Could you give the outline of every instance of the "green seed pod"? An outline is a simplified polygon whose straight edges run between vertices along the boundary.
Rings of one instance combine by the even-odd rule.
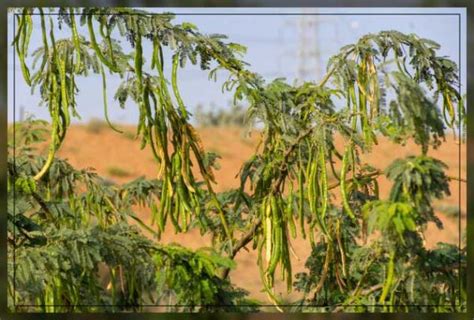
[[[69,11],[70,13],[69,18],[70,16],[72,34],[74,46],[76,52],[75,71],[77,73],[79,73],[81,69],[82,64],[81,57],[81,53],[80,40],[77,29],[76,24],[74,12],[74,8],[70,8]]]
[[[328,182],[327,178],[326,159],[325,154],[326,156],[324,144],[323,146],[322,144],[319,154],[319,161],[320,161],[319,165],[321,169],[321,183],[322,189],[321,187],[322,198],[321,219],[323,220],[325,219],[328,206]]]
[[[49,47],[47,39],[47,35],[46,26],[45,22],[44,15],[42,8],[39,8],[40,15],[41,21],[42,38],[43,44],[44,53],[43,56],[43,60],[40,68],[38,74],[37,72],[38,77],[40,76],[42,71],[43,71],[46,64],[49,58]]]
[[[268,281],[270,286],[273,286],[274,275],[277,265],[280,260],[282,247],[282,237],[281,233],[282,233],[281,225],[279,225],[277,215],[279,214],[276,212],[272,212],[272,226],[273,230],[272,235],[272,249],[271,256],[266,273]]]
[[[123,133],[124,132],[120,130],[115,127],[110,121],[108,114],[107,92],[106,82],[106,78],[103,66],[101,64],[100,66],[100,70],[102,78],[103,93],[103,97],[104,113],[107,124],[115,131],[119,133]]]
[[[390,254],[389,260],[387,264],[387,274],[386,278],[379,301],[379,303],[384,304],[387,296],[392,286],[394,275],[394,265],[395,253],[393,250]]]
[[[69,106],[67,93],[66,72],[66,59],[59,59],[58,55],[56,53],[56,63],[57,63],[60,75],[61,100],[62,110],[65,116],[65,123],[67,127],[68,127],[70,123]]]
[[[180,94],[179,91],[177,83],[177,72],[179,64],[179,52],[178,52],[173,55],[172,74],[172,85],[175,96],[183,118],[186,119],[188,118],[187,112]]]
[[[173,213],[171,214],[170,215],[172,223],[175,228],[175,234],[176,234],[182,231],[182,230],[178,222],[179,220],[180,206],[180,202],[176,201],[173,204]]]
[[[268,199],[265,204],[265,238],[266,242],[265,246],[266,250],[266,261],[269,262],[271,258],[272,252],[272,241],[273,229],[271,215],[271,208],[270,199]]]
[[[299,202],[298,207],[298,213],[300,225],[300,231],[302,235],[303,239],[306,239],[306,235],[304,227],[304,198],[305,200],[304,193],[304,183],[303,178],[304,180],[303,174],[303,170],[300,165],[300,167],[298,173],[298,194],[299,192],[298,199]]]
[[[187,232],[187,227],[188,223],[187,218],[187,213],[189,212],[188,208],[185,208],[184,202],[181,195],[178,197],[182,199],[180,200],[183,201],[182,205],[180,205],[180,209],[179,211],[181,219],[182,230],[183,232]],[[180,188],[178,186],[178,194],[181,193],[179,192]],[[179,201],[178,198],[175,200]]]
[[[112,71],[114,72],[118,72],[120,71],[116,68],[115,63],[108,61],[104,55],[103,54],[97,42],[94,31],[92,20],[93,14],[88,14],[87,17],[87,24],[90,37],[91,43],[92,48],[95,52],[100,61],[105,65]],[[140,38],[142,37],[137,37]]]
[[[191,206],[187,195],[186,190],[183,185],[184,185],[181,178],[179,178],[177,185],[177,190],[183,206],[184,207],[182,208],[188,212],[192,212]]]
[[[293,213],[294,211],[293,201],[294,203],[293,194],[293,187],[291,183],[290,182],[290,187],[287,206],[286,207],[286,218],[288,222],[288,225],[290,229],[291,235],[294,238],[296,238],[296,226],[294,221],[294,217]]]
[[[19,23],[17,36],[14,41],[16,51],[18,55],[23,76],[26,83],[31,86],[30,72],[26,64],[25,58],[27,47],[26,47],[28,35],[31,31],[28,31],[32,28],[28,25],[31,24],[31,16],[28,20],[28,13],[26,8],[25,8],[22,15],[17,17]]]
[[[347,193],[346,175],[347,173],[348,159],[349,155],[351,152],[351,145],[347,146],[343,156],[341,172],[341,179],[340,186],[341,194],[343,202],[343,206],[345,210],[350,217],[350,218],[354,220],[355,216],[349,204]]]

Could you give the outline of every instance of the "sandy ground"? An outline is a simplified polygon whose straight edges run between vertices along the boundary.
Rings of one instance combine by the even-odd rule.
[[[94,167],[97,173],[119,183],[123,183],[140,176],[154,178],[157,173],[157,166],[148,147],[141,151],[139,144],[131,135],[121,135],[107,128],[101,128],[96,132],[86,125],[70,127],[63,146],[59,152],[59,156],[68,159],[72,165],[78,168]],[[239,185],[236,175],[244,161],[254,153],[258,140],[258,132],[246,139],[239,128],[204,128],[198,130],[202,138],[206,150],[215,152],[221,155],[219,162],[221,169],[215,172],[217,182],[216,191],[222,191]],[[249,246],[249,251],[242,250],[236,257],[237,268],[230,273],[233,283],[251,292],[251,297],[266,301],[266,295],[260,291],[262,287],[256,263],[257,255]],[[375,167],[383,169],[396,158],[419,153],[419,147],[412,144],[403,147],[392,144],[385,139],[379,139],[379,144],[364,160]],[[433,223],[429,225],[425,233],[427,247],[433,247],[440,241],[458,244],[459,239],[459,219],[456,213],[446,214],[436,210],[444,225],[444,230],[438,230]],[[466,145],[461,145],[461,164],[459,160],[459,145],[450,137],[438,150],[429,152],[431,155],[444,161],[449,167],[448,174],[455,177],[459,176],[460,168],[462,178],[466,178]],[[210,238],[201,236],[197,230],[185,234],[175,235],[173,229],[169,228],[162,239],[163,243],[177,242],[192,249],[210,245]],[[463,231],[465,226],[466,198],[465,183],[461,183],[461,191],[457,181],[452,181],[450,186],[452,195],[441,202],[436,202],[436,206],[453,209],[461,202],[461,222]],[[310,251],[309,241],[298,238],[291,241],[300,261],[293,260],[293,274],[304,271],[304,263]],[[297,298],[297,293],[287,294],[283,284],[278,284],[277,289],[287,301]],[[386,197],[391,185],[386,179],[380,178],[381,197]],[[147,209],[137,208],[138,216],[149,222],[150,213]],[[112,173],[118,169],[122,170],[123,176],[117,176]],[[343,141],[336,139],[336,146],[341,146]],[[133,128],[125,128],[131,133]]]

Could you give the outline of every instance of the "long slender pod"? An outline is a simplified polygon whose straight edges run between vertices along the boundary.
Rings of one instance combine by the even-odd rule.
[[[320,148],[319,157],[319,161],[320,161],[319,165],[321,169],[321,183],[322,189],[321,187],[322,198],[321,219],[323,222],[326,216],[328,205],[328,181],[327,177],[326,158],[326,149],[324,143],[323,143]]]
[[[351,153],[351,145],[349,144],[346,148],[343,157],[341,171],[340,189],[343,202],[343,205],[344,209],[347,213],[351,219],[355,220],[355,216],[350,205],[348,200],[346,179],[349,156]]]
[[[177,72],[179,64],[179,52],[175,53],[173,57],[172,72],[172,83],[173,91],[179,106],[182,115],[185,119],[189,118],[181,96],[179,92],[177,81]]]
[[[115,131],[119,133],[123,133],[124,132],[120,130],[115,127],[111,122],[108,115],[108,111],[107,92],[106,77],[103,66],[101,64],[100,66],[100,70],[102,78],[102,86],[103,98],[104,114],[107,124]]]
[[[383,288],[382,293],[379,299],[379,303],[385,303],[386,298],[391,288],[393,283],[394,273],[394,268],[395,250],[390,253],[388,264],[387,262],[387,274],[385,282]]]
[[[82,64],[81,57],[81,50],[79,34],[78,33],[75,19],[74,8],[71,7],[69,10],[73,40],[74,45],[76,54],[75,68],[75,72],[79,72],[81,69]]]
[[[114,72],[118,72],[119,71],[114,62],[110,62],[104,55],[102,51],[97,42],[95,35],[93,24],[93,19],[92,21],[93,14],[88,14],[87,17],[87,23],[91,44],[92,49],[94,50],[97,56],[103,64],[107,66],[110,70]]]
[[[28,47],[29,39],[31,36],[32,24],[32,20],[28,8],[24,8],[21,15],[16,15],[18,22],[19,22],[17,34],[14,40],[14,44],[18,55],[23,76],[26,83],[31,87],[31,82],[29,69],[26,63],[26,56]]]

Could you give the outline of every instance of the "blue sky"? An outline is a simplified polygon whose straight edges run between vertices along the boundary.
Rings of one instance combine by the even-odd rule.
[[[148,9],[154,12],[172,12],[177,14],[175,23],[187,21],[196,24],[202,33],[217,33],[227,35],[229,41],[246,45],[248,50],[244,60],[250,64],[250,69],[259,73],[269,80],[278,77],[285,77],[291,83],[297,79],[302,62],[310,73],[305,80],[316,81],[321,78],[329,57],[337,53],[340,47],[354,42],[364,34],[387,30],[395,30],[406,33],[415,33],[424,38],[432,39],[442,45],[439,54],[447,56],[458,64],[459,45],[461,45],[461,69],[462,87],[465,88],[466,70],[466,16],[464,8],[366,8],[326,8],[322,9],[270,8],[201,8],[178,8]],[[199,103],[206,109],[228,107],[231,99],[231,94],[221,94],[221,84],[226,78],[226,74],[220,74],[217,82],[209,81],[205,72],[189,64],[179,73],[179,80],[183,98],[191,113]],[[18,60],[14,71],[12,50],[9,50],[9,122],[13,121],[13,73],[16,73],[15,95],[16,119],[19,119],[20,109],[39,118],[49,119],[47,108],[39,106],[39,97],[37,93],[32,94],[22,78]],[[88,121],[92,118],[103,118],[101,79],[99,75],[91,75],[87,78],[80,78],[76,80],[80,91],[77,99],[79,112],[83,121]],[[129,103],[123,111],[112,97],[121,80],[117,75],[108,79],[108,92],[109,114],[112,121],[122,123],[136,123],[138,116],[137,107]],[[30,51],[42,45],[38,16],[34,16],[34,23],[38,28],[33,33],[30,45]],[[319,51],[319,60],[309,54],[303,63],[298,54],[304,41],[308,50]],[[423,15],[428,13],[461,14],[461,43],[459,43],[458,15]],[[13,26],[13,16],[9,13],[9,44],[12,40]],[[62,32],[58,30],[56,38],[69,37],[69,29],[64,27]],[[306,38],[301,38],[301,23],[309,25],[305,32]],[[280,13],[277,15],[241,15],[245,13]],[[125,40],[121,42],[125,49],[131,50]],[[320,14],[310,16],[294,15],[302,13]],[[218,15],[218,13],[235,13],[239,15]],[[194,13],[209,13],[212,15],[191,15]],[[144,50],[150,52],[150,47],[145,45]],[[170,73],[170,68],[165,68],[165,72]],[[86,31],[81,27],[80,32]]]

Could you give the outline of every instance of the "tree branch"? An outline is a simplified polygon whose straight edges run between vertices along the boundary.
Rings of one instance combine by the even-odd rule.
[[[459,177],[449,176],[448,175],[448,179],[453,180],[459,181],[465,183],[467,183],[467,180]]]
[[[290,156],[295,149],[302,140],[310,134],[311,134],[316,127],[316,126],[308,129],[298,137],[294,143],[285,151],[284,158],[280,167],[282,173],[277,181],[273,184],[272,188],[272,192],[275,193],[280,189],[281,185],[285,180],[288,173],[288,169],[286,165]],[[249,243],[253,238],[257,230],[260,226],[262,221],[258,217],[251,229],[245,234],[241,238],[238,243],[235,244],[230,255],[230,258],[233,259],[239,251]],[[225,279],[229,275],[230,269],[226,267],[223,272],[222,277]]]
[[[273,191],[274,193],[278,191],[279,188],[280,190],[281,185],[284,181],[285,180],[288,173],[288,168],[287,166],[288,160],[290,156],[294,150],[304,138],[311,134],[316,127],[316,126],[310,128],[300,135],[296,140],[286,151],[284,155],[284,158],[280,167],[280,169],[282,173],[277,181],[273,186]]]
[[[383,288],[383,284],[378,284],[362,291],[361,291],[360,295],[361,294],[364,296],[372,293]],[[338,312],[343,311],[345,307],[350,306],[350,304],[348,304],[352,301],[350,299],[347,304],[338,306],[331,312]]]
[[[253,238],[256,232],[260,226],[262,222],[260,218],[257,218],[254,224],[250,230],[242,236],[240,240],[234,246],[230,255],[230,258],[233,259],[241,249],[245,247]],[[284,158],[284,163],[286,163],[289,157],[296,147],[301,141],[303,139],[311,133],[316,127],[312,127],[306,131],[298,137],[296,141],[289,147],[285,153]],[[272,192],[276,192],[280,187],[286,177],[287,173],[287,169],[283,169],[284,172],[273,186]],[[356,179],[374,177],[382,174],[382,170],[377,170],[370,173],[363,175],[356,176]],[[328,191],[336,188],[340,185],[340,181],[328,186]],[[226,279],[231,269],[227,268],[223,270],[222,277]],[[348,178],[345,182],[350,182],[353,178]]]

